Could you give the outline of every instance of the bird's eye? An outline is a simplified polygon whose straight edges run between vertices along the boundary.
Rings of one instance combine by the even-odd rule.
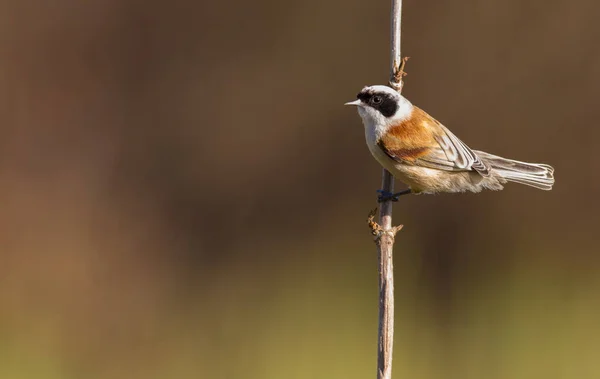
[[[373,96],[371,100],[373,104],[377,105],[382,103],[382,97],[377,95],[376,95],[374,96]]]

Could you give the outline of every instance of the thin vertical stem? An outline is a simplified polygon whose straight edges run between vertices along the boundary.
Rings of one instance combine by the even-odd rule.
[[[391,85],[400,84],[402,77],[398,77],[397,74],[401,65],[402,60],[401,51],[401,26],[402,4],[402,0],[392,0],[391,25]]]
[[[378,251],[379,275],[379,314],[378,337],[378,357],[377,364],[378,368],[377,379],[391,379],[394,327],[394,292],[393,261],[392,256],[393,252],[394,234],[388,231],[392,229],[392,201],[386,201],[381,204],[379,218],[379,225],[382,230],[377,243]],[[394,183],[393,178],[389,172],[383,169],[382,190],[392,193],[394,189]]]
[[[379,225],[382,231],[379,235],[378,242],[379,282],[379,309],[377,379],[391,379],[394,329],[394,289],[393,266],[393,248],[395,232],[392,226],[392,201],[386,201],[381,204],[379,218]],[[401,50],[401,24],[402,0],[392,0],[391,31],[391,66],[390,85],[401,92],[402,87],[402,73],[400,68],[402,63]],[[390,193],[394,192],[394,180],[391,174],[384,169],[382,175],[382,190]]]

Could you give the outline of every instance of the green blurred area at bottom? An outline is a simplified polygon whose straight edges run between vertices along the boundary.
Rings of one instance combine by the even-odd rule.
[[[21,379],[138,378],[230,378],[235,379],[366,378],[375,376],[377,317],[377,284],[375,255],[350,253],[347,262],[335,262],[317,254],[300,256],[298,260],[258,276],[241,265],[221,268],[201,285],[150,291],[143,282],[104,298],[99,288],[72,302],[64,298],[36,298],[36,306],[26,300],[14,302],[12,312],[3,312],[0,348],[0,378]],[[407,259],[396,258],[396,318],[394,361],[394,378],[499,378],[514,379],[545,378],[600,378],[600,331],[598,325],[600,313],[600,280],[591,275],[573,275],[559,269],[524,261],[495,273],[483,273],[474,285],[467,275],[454,281],[444,297],[436,299],[416,264]]]

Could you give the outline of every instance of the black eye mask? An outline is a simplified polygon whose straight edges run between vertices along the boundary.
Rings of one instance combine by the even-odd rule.
[[[358,99],[369,106],[377,110],[385,117],[391,117],[397,112],[398,106],[396,99],[388,93],[360,92],[357,96]],[[378,97],[382,100],[377,103],[373,101],[374,96]]]

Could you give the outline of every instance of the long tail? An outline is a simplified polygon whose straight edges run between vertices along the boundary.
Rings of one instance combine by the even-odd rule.
[[[482,160],[490,165],[496,173],[505,178],[506,180],[534,187],[543,190],[551,190],[554,183],[554,168],[545,164],[522,162],[504,158],[480,151],[474,151]]]

